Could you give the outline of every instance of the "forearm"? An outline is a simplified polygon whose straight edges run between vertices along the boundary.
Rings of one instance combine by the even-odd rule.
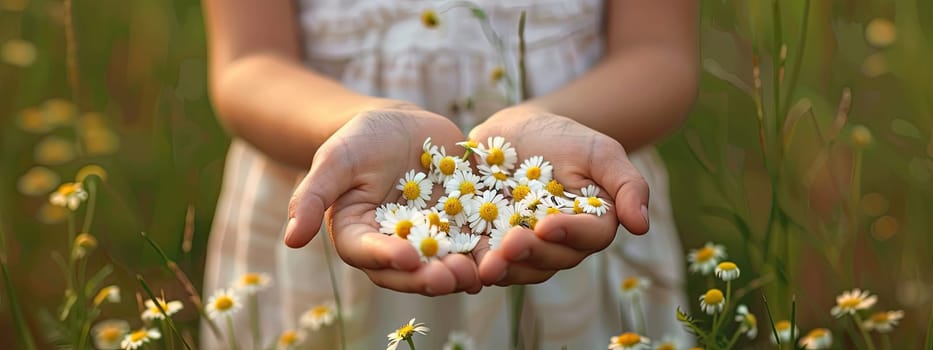
[[[655,142],[675,129],[684,121],[695,98],[698,76],[694,55],[663,47],[646,45],[619,51],[607,57],[598,65],[576,80],[553,93],[532,99],[519,106],[519,108],[543,109],[548,112],[568,117],[617,140],[630,151]]]
[[[254,54],[242,57],[217,67],[212,73],[212,100],[223,123],[232,134],[244,139],[274,159],[302,169],[307,169],[318,147],[349,120],[362,111],[399,104],[399,102],[357,94],[337,82],[316,73],[302,66],[300,62],[271,54]]]

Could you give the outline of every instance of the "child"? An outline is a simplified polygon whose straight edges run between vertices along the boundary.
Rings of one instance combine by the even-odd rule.
[[[271,287],[259,293],[263,337],[273,340],[282,330],[299,328],[297,321],[309,307],[333,301],[324,244],[330,245],[346,319],[345,326],[348,349],[377,349],[386,344],[386,335],[414,317],[431,328],[430,335],[417,339],[418,349],[440,349],[449,331],[462,330],[473,338],[478,349],[506,349],[509,340],[508,289],[500,286],[527,284],[522,330],[527,348],[604,349],[611,336],[645,327],[649,337],[686,337],[674,318],[676,306],[689,307],[684,295],[681,251],[668,200],[665,169],[651,145],[685,120],[697,86],[697,2],[682,0],[558,0],[478,1],[513,57],[517,51],[516,27],[522,10],[528,14],[525,32],[528,99],[520,104],[496,106],[504,83],[489,76],[504,67],[469,10],[458,8],[436,14],[425,11],[443,4],[427,1],[330,0],[274,1],[252,0],[205,0],[211,58],[211,93],[219,116],[235,138],[230,147],[223,187],[210,242],[205,279],[205,292],[232,285],[245,272],[260,272],[273,277]],[[559,215],[542,219],[533,230],[513,228],[497,250],[479,249],[471,256],[455,254],[423,265],[416,252],[404,240],[380,234],[372,212],[383,202],[397,202],[400,193],[393,187],[408,169],[418,169],[425,137],[449,150],[460,150],[454,143],[468,139],[484,142],[491,136],[504,136],[518,151],[518,160],[539,154],[554,165],[554,176],[571,192],[596,183],[614,203],[608,215]],[[636,275],[652,281],[637,307],[618,298],[621,280]],[[331,328],[312,332],[302,346],[311,349],[339,349],[337,333]],[[235,315],[238,343],[251,344],[245,311]],[[211,332],[202,332],[203,348],[219,348]],[[312,240],[321,227],[327,209],[328,233]]]

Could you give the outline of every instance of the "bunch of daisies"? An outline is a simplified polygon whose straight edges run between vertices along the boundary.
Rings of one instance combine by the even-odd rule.
[[[582,188],[579,195],[564,191],[564,186],[553,178],[553,166],[541,156],[532,156],[519,163],[516,149],[502,137],[489,137],[485,145],[471,140],[457,144],[466,149],[463,157],[448,154],[444,147],[433,145],[429,137],[425,140],[420,161],[422,169],[408,171],[395,187],[402,192],[401,203],[385,203],[376,209],[376,220],[380,225],[380,232],[407,240],[420,254],[422,261],[428,262],[451,253],[470,253],[478,245],[481,236],[488,236],[490,249],[495,249],[512,227],[519,226],[532,229],[543,216],[559,213],[604,215],[611,204],[599,196],[600,190],[595,184]],[[443,191],[438,200],[431,204],[435,191]],[[476,166],[470,162],[471,155]]]

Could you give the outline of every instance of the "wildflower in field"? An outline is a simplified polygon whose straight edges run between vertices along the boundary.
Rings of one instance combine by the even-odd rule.
[[[36,213],[36,217],[38,221],[44,224],[55,224],[61,222],[66,219],[69,211],[67,208],[62,207],[50,204],[51,203],[45,203],[40,206]]]
[[[657,342],[654,346],[653,350],[678,350],[683,349],[684,345],[682,343],[680,338],[667,334],[662,337],[661,341]]]
[[[77,209],[83,201],[84,201],[88,198],[88,194],[83,188],[81,183],[70,182],[60,185],[58,189],[50,195],[49,203],[53,205],[67,208],[73,211]]]
[[[791,339],[796,337],[796,335],[799,335],[799,329],[795,326],[792,333],[791,327],[791,323],[786,320],[775,322],[774,326],[774,330],[776,330],[781,342],[784,343],[791,341]],[[774,336],[773,331],[770,338],[773,344],[778,343]]]
[[[488,233],[492,229],[493,224],[499,216],[500,208],[506,206],[507,202],[502,195],[492,190],[488,190],[483,192],[482,196],[477,198],[475,204],[476,210],[468,216],[469,225],[473,233],[478,234]]]
[[[585,213],[593,214],[600,216],[606,213],[610,205],[603,199],[598,197],[600,190],[598,186],[594,185],[589,185],[581,190],[582,194],[580,204]]]
[[[208,301],[206,308],[206,312],[210,318],[215,320],[225,316],[231,316],[237,312],[242,307],[239,299],[232,289],[218,289]]]
[[[45,101],[42,105],[42,112],[48,122],[55,126],[63,126],[72,124],[75,120],[77,109],[76,105],[69,100],[60,98],[52,98]]]
[[[447,342],[443,346],[442,350],[475,350],[474,340],[468,334],[458,331],[454,331],[449,334]]]
[[[850,291],[847,291],[840,295],[836,299],[837,305],[831,309],[831,313],[834,317],[839,318],[846,314],[853,314],[857,311],[869,308],[875,304],[877,300],[877,296],[873,296],[867,291],[863,291],[857,288]]]
[[[49,131],[55,126],[50,123],[48,123],[46,119],[39,109],[35,107],[30,107],[19,112],[16,121],[19,127],[25,131],[36,134],[44,133]]]
[[[414,229],[408,237],[409,243],[417,250],[422,262],[429,262],[433,260],[441,258],[449,253],[451,244],[446,234],[438,231],[436,227],[428,229],[421,227]]]
[[[647,338],[635,333],[627,332],[617,336],[611,337],[608,347],[609,350],[646,350],[650,349],[650,339]]]
[[[468,221],[468,213],[473,205],[472,194],[464,198],[459,191],[454,191],[440,198],[435,208],[443,213],[458,226],[465,225]]]
[[[299,322],[301,327],[310,329],[313,331],[318,331],[321,327],[333,324],[336,318],[336,310],[334,304],[330,302],[326,302],[315,306],[301,315]]]
[[[105,301],[112,303],[119,303],[121,300],[121,295],[119,286],[115,285],[111,285],[101,289],[94,298],[93,302],[95,306],[99,306]]]
[[[534,156],[523,161],[519,168],[515,173],[515,177],[519,179],[526,179],[532,181],[537,181],[541,183],[547,183],[552,180],[553,166],[541,156]]]
[[[58,175],[50,169],[41,166],[37,166],[30,169],[20,177],[17,183],[17,188],[20,193],[29,196],[36,196],[48,194],[53,189],[60,183],[60,179]]]
[[[420,210],[404,206],[400,206],[394,213],[385,213],[386,219],[380,223],[381,225],[380,232],[396,236],[403,239],[407,239],[414,226],[427,226],[427,221],[423,214]]]
[[[713,288],[708,290],[705,294],[699,297],[699,301],[701,302],[701,309],[708,314],[712,315],[718,312],[722,312],[725,305],[726,301],[721,290]]]
[[[853,144],[858,147],[865,147],[872,143],[873,139],[871,131],[866,127],[862,125],[854,125],[851,130],[850,138]]]
[[[688,260],[690,263],[689,270],[692,272],[699,272],[704,275],[707,275],[714,270],[720,261],[726,257],[725,248],[721,245],[715,244],[711,242],[707,242],[701,249],[693,250],[688,254]]]
[[[424,26],[430,29],[436,28],[440,23],[437,13],[432,9],[426,9],[421,14],[421,21]]]
[[[156,328],[150,329],[142,328],[126,335],[125,335],[121,343],[121,348],[129,350],[133,350],[142,347],[152,340],[161,338],[161,334]]]
[[[477,166],[483,185],[489,189],[500,190],[509,187],[514,187],[517,183],[507,170],[498,165],[489,165],[481,164]]]
[[[473,250],[480,240],[480,236],[471,234],[468,232],[456,232],[449,234],[450,248],[451,253],[469,254]]]
[[[457,172],[451,179],[444,183],[446,193],[450,194],[456,191],[460,193],[462,198],[469,196],[480,195],[485,188],[485,185],[482,181],[481,177],[469,171]]]
[[[75,158],[75,152],[73,143],[57,136],[49,136],[39,141],[36,145],[34,151],[34,159],[37,164],[46,165],[59,165],[67,163]]]
[[[650,280],[635,276],[627,278],[623,280],[620,286],[620,292],[622,297],[626,299],[639,296],[651,285]]]
[[[739,330],[740,333],[744,333],[749,339],[754,339],[757,335],[758,331],[757,326],[757,320],[755,315],[749,312],[748,308],[744,305],[739,305],[736,310],[735,321],[740,323]]]
[[[718,264],[715,269],[715,275],[724,281],[729,281],[737,279],[740,275],[740,271],[736,264],[732,262],[726,261]]]
[[[895,311],[882,311],[873,313],[869,318],[862,323],[862,328],[869,331],[873,330],[882,333],[890,332],[904,316],[904,312],[900,309]]]
[[[395,350],[401,341],[407,341],[412,338],[416,334],[424,335],[431,330],[422,323],[414,323],[416,318],[412,318],[409,322],[395,331],[388,334],[387,337],[389,340],[386,350]]]
[[[84,257],[94,249],[97,247],[98,243],[97,239],[92,235],[88,233],[82,233],[75,237],[73,244],[73,248],[72,255],[73,259],[79,259]]]
[[[36,55],[36,49],[32,42],[19,39],[10,39],[4,43],[0,49],[0,57],[2,57],[3,61],[11,65],[19,67],[28,67],[35,61]]]
[[[237,290],[245,292],[248,295],[252,295],[268,288],[271,282],[271,278],[266,273],[245,273],[236,281],[235,286]]]
[[[833,340],[832,334],[830,330],[825,328],[817,328],[810,331],[807,335],[800,339],[799,344],[802,347],[806,349],[828,349],[832,346]]]
[[[431,198],[432,186],[432,182],[428,179],[426,174],[421,172],[416,172],[411,170],[401,179],[395,189],[402,191],[402,195],[409,207],[420,209],[426,207],[426,201]]]
[[[102,181],[106,181],[107,177],[107,173],[105,169],[98,165],[94,164],[90,164],[81,168],[76,172],[75,179],[76,182],[84,182],[88,177],[93,175],[98,177]]]
[[[499,166],[504,172],[508,172],[514,168],[517,161],[517,153],[510,143],[505,141],[505,137],[498,136],[494,137],[489,137],[486,144],[480,144],[475,151],[482,159],[482,164],[489,166]]]
[[[160,297],[156,297],[156,303],[151,298],[144,301],[145,309],[141,316],[143,320],[159,320],[164,319],[166,315],[171,316],[179,311],[183,308],[183,303],[179,301],[167,301]],[[165,315],[163,315],[162,311],[164,309]]]
[[[470,165],[468,161],[451,155],[447,155],[445,148],[441,146],[440,151],[432,155],[432,162],[434,170],[434,178],[439,183],[444,183],[451,178],[458,172],[469,171]]]
[[[291,349],[303,343],[306,338],[306,333],[300,330],[289,330],[282,332],[279,336],[277,344],[276,349],[281,350],[286,350]]]
[[[433,164],[432,162],[433,154],[437,152],[438,147],[433,145],[432,145],[430,136],[424,142],[422,148],[423,151],[419,159],[422,166],[425,171],[431,171]]]
[[[93,156],[109,155],[115,153],[119,148],[120,141],[118,135],[108,128],[100,127],[84,129],[81,132],[81,138],[83,141],[84,149],[88,155]]]
[[[894,43],[897,37],[897,31],[895,25],[889,20],[885,18],[875,18],[868,23],[865,29],[865,40],[871,45],[877,48],[884,48]]]
[[[129,323],[123,320],[110,319],[99,322],[92,327],[90,331],[92,336],[94,347],[102,350],[121,349],[121,342],[130,329]]]

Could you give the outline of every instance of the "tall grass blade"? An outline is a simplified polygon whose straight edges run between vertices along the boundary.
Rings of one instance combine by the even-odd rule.
[[[20,338],[24,350],[35,350],[36,346],[27,322],[26,321],[13,284],[11,275],[6,264],[6,248],[4,235],[0,232],[0,270],[2,270],[4,285],[6,291],[8,304],[14,327]]]
[[[140,284],[150,299],[159,310],[174,335],[179,338],[182,342],[186,349],[190,350],[192,349],[185,338],[181,334],[177,329],[172,319],[166,312],[158,301],[153,293],[141,275],[136,275],[137,279]]]

